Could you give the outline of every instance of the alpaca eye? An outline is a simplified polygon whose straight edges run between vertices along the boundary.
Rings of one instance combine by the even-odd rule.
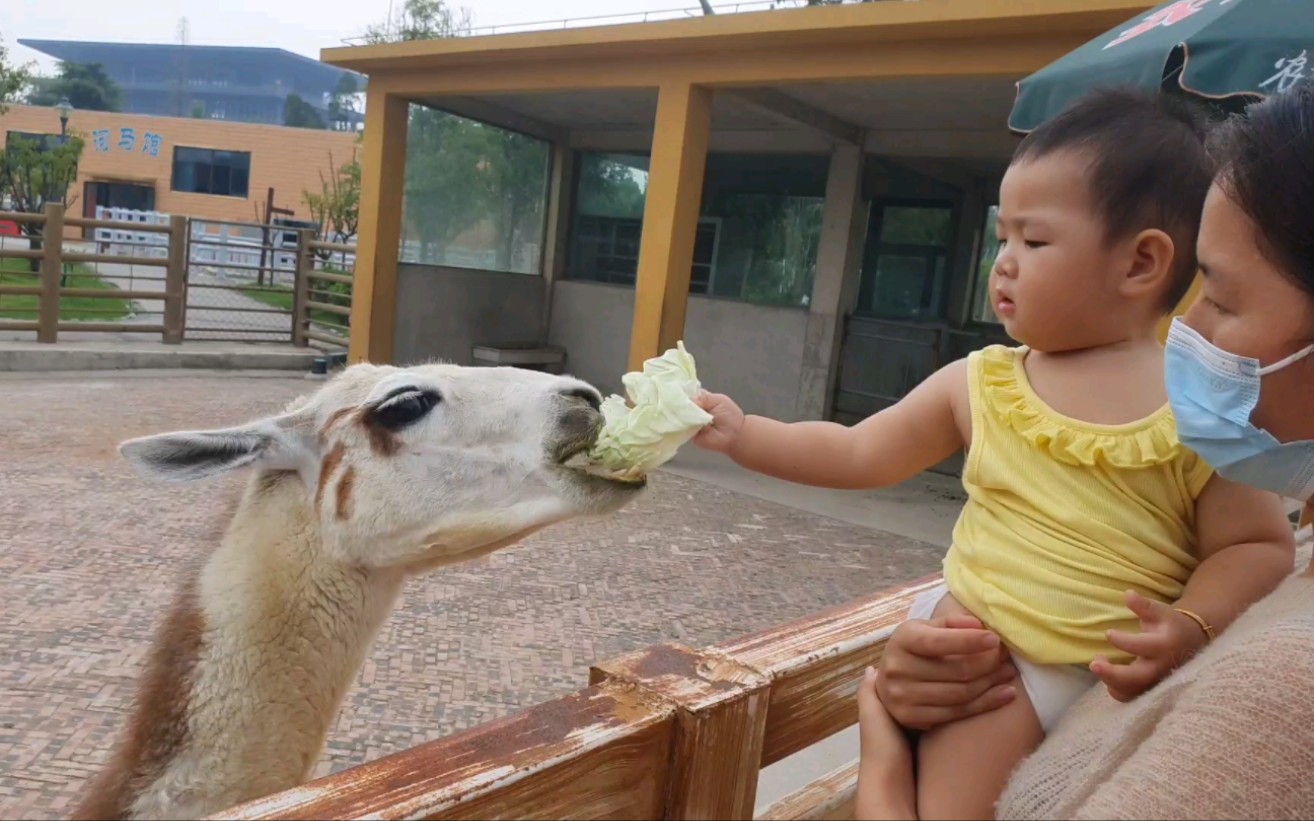
[[[387,398],[374,409],[371,415],[376,423],[390,430],[400,430],[419,421],[431,411],[442,399],[439,395],[433,392],[410,389],[395,394]]]

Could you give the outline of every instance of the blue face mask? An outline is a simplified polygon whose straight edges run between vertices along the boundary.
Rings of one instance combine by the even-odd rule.
[[[1201,456],[1225,480],[1275,492],[1288,498],[1307,502],[1314,494],[1314,440],[1283,443],[1251,423],[1250,417],[1259,400],[1261,378],[1314,353],[1314,345],[1264,368],[1258,360],[1222,351],[1176,317],[1171,324],[1165,351],[1166,387],[1181,443]]]

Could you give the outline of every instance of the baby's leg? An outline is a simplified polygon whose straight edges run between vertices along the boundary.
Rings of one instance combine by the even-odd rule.
[[[1040,722],[1024,688],[1019,688],[1018,698],[1004,707],[938,727],[921,735],[918,749],[918,817],[924,821],[943,819],[993,819],[996,803],[1015,767],[1040,744],[1044,737]],[[950,595],[937,606],[935,615],[968,614]]]

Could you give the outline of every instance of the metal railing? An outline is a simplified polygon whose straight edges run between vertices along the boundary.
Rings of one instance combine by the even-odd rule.
[[[856,689],[865,667],[878,662],[887,638],[906,617],[914,597],[939,581],[936,576],[789,624],[699,650],[667,643],[591,667],[588,687],[508,717],[325,777],[300,787],[232,808],[216,818],[260,819],[373,818],[516,818],[753,819],[759,771],[856,723]],[[756,816],[761,819],[852,818],[857,766],[855,760],[772,804]]]
[[[518,33],[657,22],[702,17],[706,16],[702,8],[698,6],[609,15],[600,15],[540,21],[472,27],[457,31],[457,37],[476,37]],[[716,16],[743,13],[802,8],[819,4],[810,3],[805,0],[745,0],[745,2],[714,4]],[[367,43],[366,37],[361,35],[341,40],[344,45],[355,46]],[[878,2],[884,0],[832,0],[821,5],[855,4],[866,2]]]

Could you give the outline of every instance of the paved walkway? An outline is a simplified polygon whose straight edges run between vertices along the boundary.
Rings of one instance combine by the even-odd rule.
[[[378,639],[332,732],[317,774],[325,774],[481,723],[585,685],[588,664],[667,639],[700,646],[798,617],[937,570],[944,548],[780,504],[675,474],[661,474],[646,499],[610,519],[557,526],[478,565],[459,566],[414,581]],[[134,477],[114,451],[122,438],[174,428],[230,425],[277,409],[315,384],[300,379],[138,374],[131,377],[4,377],[5,415],[0,435],[0,698],[0,817],[57,817],[67,812],[83,784],[106,759],[123,722],[153,629],[178,575],[210,547],[235,481],[176,486],[149,484]]]

